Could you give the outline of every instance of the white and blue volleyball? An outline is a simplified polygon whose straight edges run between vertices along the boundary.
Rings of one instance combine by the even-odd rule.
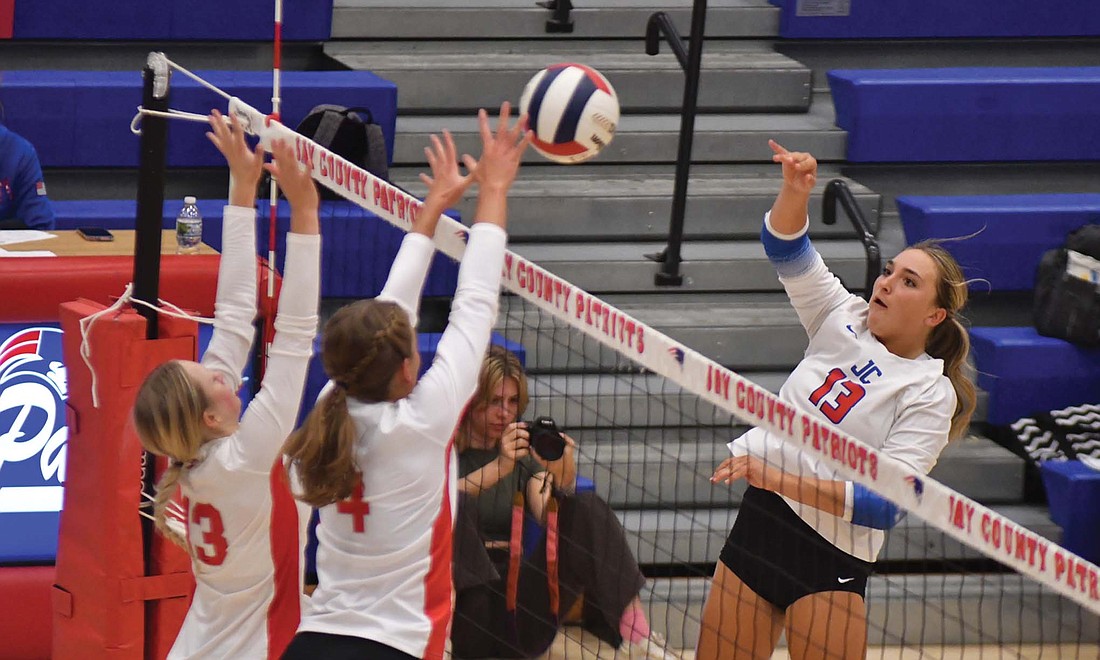
[[[520,101],[520,112],[529,114],[529,126],[536,136],[531,145],[546,158],[559,163],[570,164],[582,162],[595,156],[612,141],[620,115],[620,107],[616,93],[606,78],[596,70],[580,64],[562,63],[552,65],[536,74],[526,85]]]

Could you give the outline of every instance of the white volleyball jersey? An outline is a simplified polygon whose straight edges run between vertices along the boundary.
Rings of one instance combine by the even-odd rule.
[[[361,487],[347,500],[320,508],[317,563],[319,586],[305,606],[300,630],[354,636],[379,642],[419,658],[442,659],[452,613],[451,538],[456,500],[456,467],[451,444],[452,434],[475,387],[497,309],[506,235],[498,226],[480,223],[473,226],[462,262],[448,326],[438,345],[435,361],[408,397],[397,402],[365,403],[349,399],[349,410],[359,434],[355,456],[363,477]],[[405,238],[382,296],[397,301],[408,311],[415,310],[431,254],[431,242],[413,233]]]
[[[320,236],[288,234],[285,273],[275,325],[276,332],[261,389],[245,412],[236,433],[205,444],[197,463],[185,471],[180,482],[187,517],[187,537],[194,554],[195,595],[169,658],[217,658],[262,659],[279,657],[295,633],[300,614],[303,529],[304,518],[291,494],[279,454],[297,416],[316,329],[319,288]],[[239,386],[254,334],[252,322],[256,310],[255,211],[228,206],[225,215],[223,254],[219,274],[214,336],[201,362]]]
[[[817,252],[810,247],[793,262],[784,263],[780,279],[810,339],[805,355],[779,391],[781,400],[795,404],[824,421],[836,424],[845,433],[926,474],[935,464],[948,439],[951,419],[956,407],[956,396],[950,380],[943,374],[943,362],[925,354],[913,360],[892,354],[867,329],[868,302],[846,291],[842,284],[828,269]],[[783,497],[800,517],[838,548],[865,561],[874,562],[884,541],[884,531],[859,525],[806,504]],[[833,480],[845,479],[811,453],[805,452],[762,429],[754,428],[730,444],[740,445],[785,472]]]

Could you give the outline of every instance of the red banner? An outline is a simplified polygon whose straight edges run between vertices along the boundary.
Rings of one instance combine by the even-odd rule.
[[[15,0],[0,0],[0,39],[11,39],[13,35]]]

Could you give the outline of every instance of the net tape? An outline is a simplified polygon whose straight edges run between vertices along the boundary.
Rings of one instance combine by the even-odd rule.
[[[1057,591],[1095,614],[1100,614],[1100,568],[1051,541],[858,440],[703,355],[656,330],[509,249],[506,253],[501,283],[509,291],[592,338],[751,425],[761,427],[822,461],[850,480],[861,483],[959,541]],[[299,163],[310,170],[315,181],[406,232],[421,208],[421,200],[366,171],[235,97],[230,97],[228,110],[249,134],[257,137],[268,152],[274,139],[292,143]],[[469,229],[444,214],[433,239],[438,250],[458,262],[463,257]]]

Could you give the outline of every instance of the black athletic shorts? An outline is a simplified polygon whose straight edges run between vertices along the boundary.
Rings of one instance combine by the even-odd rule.
[[[720,556],[721,561],[750,588],[757,594],[783,611],[804,596],[825,591],[843,591],[865,596],[866,584],[873,565],[836,548],[799,517],[781,497],[775,493],[749,486],[733,526]]]
[[[375,641],[359,637],[307,631],[297,633],[282,655],[280,660],[314,660],[318,659],[331,660],[417,660],[414,656]]]

